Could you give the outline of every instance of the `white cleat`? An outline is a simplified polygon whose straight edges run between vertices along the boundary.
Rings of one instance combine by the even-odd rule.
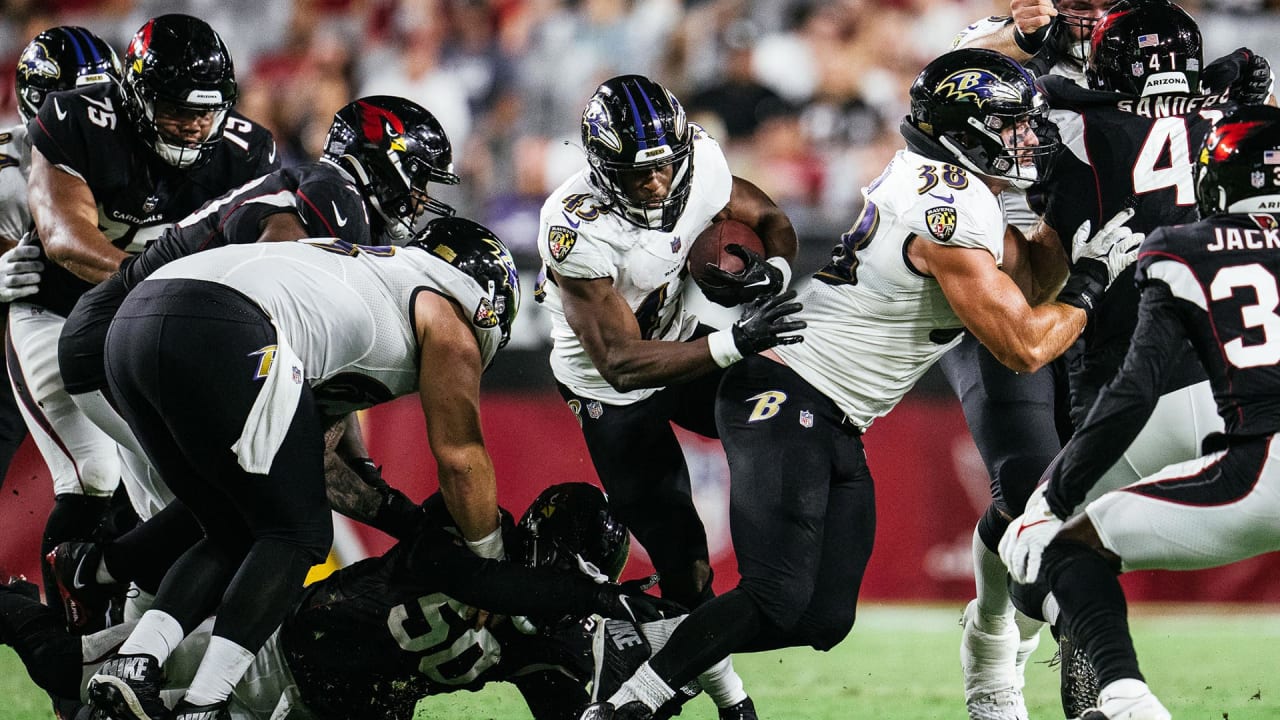
[[[1022,682],[1016,667],[1016,661],[1021,640],[1017,626],[1010,620],[1004,622],[1004,628],[997,632],[988,632],[978,627],[977,601],[973,600],[966,607],[962,620],[962,642],[960,652],[967,710],[970,720],[1028,720],[1028,714],[1022,692]]]
[[[1089,710],[1082,715],[1080,720],[1171,720],[1171,714],[1152,693],[1144,681],[1133,679],[1122,679],[1109,684],[1102,689],[1099,696],[1099,707]]]

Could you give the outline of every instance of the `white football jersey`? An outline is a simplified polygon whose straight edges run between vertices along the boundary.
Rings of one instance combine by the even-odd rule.
[[[645,339],[680,341],[692,336],[698,320],[685,311],[682,289],[687,255],[694,240],[728,203],[733,179],[718,143],[695,125],[690,125],[695,134],[692,186],[686,207],[670,233],[637,227],[602,203],[589,180],[589,169],[581,170],[552,193],[541,209],[538,248],[544,265],[562,277],[590,279],[608,277],[635,314]],[[658,391],[655,387],[619,393],[599,374],[565,317],[558,287],[548,279],[544,303],[552,320],[551,366],[556,379],[579,395],[615,405],[631,404]]]
[[[918,273],[906,260],[906,246],[910,238],[953,247],[982,249],[991,253],[997,265],[1002,264],[1006,223],[996,196],[976,177],[957,166],[939,162],[901,149],[879,178],[863,191],[866,206],[854,226],[842,236],[843,253],[809,282],[799,298],[805,308],[793,317],[807,321],[803,342],[774,349],[806,381],[832,399],[854,424],[864,429],[894,407],[934,361],[958,342],[962,326],[936,280]]]
[[[20,240],[30,227],[31,219],[27,201],[27,184],[30,166],[30,146],[25,125],[20,124],[0,132],[0,237],[16,241]]]
[[[344,393],[325,393],[324,414],[338,415],[417,391],[419,374],[419,351],[412,307],[418,292],[436,292],[456,301],[470,319],[486,367],[496,352],[502,336],[491,301],[473,278],[421,247],[358,247],[337,239],[308,239],[295,242],[231,245],[187,256],[165,265],[143,282],[167,278],[185,278],[215,282],[237,290],[263,308],[302,363],[305,378],[313,387],[339,376],[357,375],[363,377],[343,386]]]

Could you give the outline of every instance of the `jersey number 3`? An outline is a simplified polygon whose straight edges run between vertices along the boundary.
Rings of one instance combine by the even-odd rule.
[[[1234,367],[1243,368],[1274,365],[1280,362],[1280,316],[1276,312],[1280,304],[1280,293],[1277,288],[1276,278],[1259,263],[1224,267],[1214,277],[1209,287],[1211,300],[1218,301],[1233,298],[1238,288],[1251,289],[1257,303],[1242,306],[1240,310],[1242,323],[1245,328],[1257,328],[1261,330],[1264,342],[1246,345],[1242,337],[1223,342],[1223,349],[1227,359]]]

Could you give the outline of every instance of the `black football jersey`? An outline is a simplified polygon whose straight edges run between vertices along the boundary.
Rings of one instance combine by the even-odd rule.
[[[274,141],[269,131],[232,110],[227,116],[224,134],[208,162],[191,169],[178,169],[163,162],[138,138],[126,116],[122,91],[116,83],[105,83],[50,95],[28,127],[32,145],[52,164],[85,180],[98,206],[99,228],[118,248],[134,254],[160,235],[164,229],[231,189],[279,168]],[[66,316],[79,296],[92,286],[58,265],[47,262],[38,293],[26,300]]]
[[[371,232],[367,207],[360,192],[345,173],[330,163],[314,162],[265,174],[211,201],[164,231],[163,235],[123,263],[120,272],[84,293],[68,316],[59,344],[59,361],[65,387],[72,395],[105,388],[104,347],[108,326],[129,290],[166,263],[190,254],[225,245],[257,242],[264,219],[273,214],[284,212],[296,213],[309,237],[336,237],[354,244],[371,244]]]
[[[464,546],[438,492],[425,502],[425,517],[417,534],[393,547],[385,555],[358,562],[309,587],[281,630],[281,643],[305,703],[323,718],[410,718],[415,701],[428,694],[476,689],[492,681],[514,681],[538,672],[572,679],[578,694],[564,697],[561,709],[569,717],[586,699],[582,689],[592,672],[590,626],[574,622],[546,623],[544,631],[527,636],[507,621],[477,630],[464,616],[467,606],[511,616],[552,617],[589,615],[594,584],[584,576],[481,559]]]
[[[1206,369],[1227,436],[1265,436],[1280,431],[1280,221],[1270,214],[1217,216],[1197,223],[1156,230],[1144,241],[1136,266],[1136,280],[1141,293],[1136,332],[1118,375],[1110,382],[1054,468],[1056,480],[1046,495],[1055,511],[1064,516],[1083,500],[1090,487],[1126,450],[1154,410],[1164,378],[1176,368],[1178,349],[1190,343],[1202,367]]]
[[[1046,180],[1046,222],[1058,232],[1067,252],[1076,229],[1087,220],[1094,231],[1128,206],[1136,211],[1127,226],[1137,232],[1149,233],[1159,227],[1198,220],[1193,175],[1194,154],[1217,119],[1236,107],[1225,95],[1137,97],[1082,88],[1062,77],[1048,76],[1039,81],[1053,108],[1071,113],[1055,113],[1066,149],[1058,158]],[[1102,299],[1080,355],[1072,359],[1073,411],[1087,410],[1100,387],[1117,371],[1136,326],[1138,295],[1130,268],[1117,278]],[[1182,352],[1181,370],[1168,377],[1165,392],[1205,379],[1189,350]]]

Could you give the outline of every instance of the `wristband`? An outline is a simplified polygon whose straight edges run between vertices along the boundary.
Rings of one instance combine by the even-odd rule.
[[[501,525],[492,532],[478,541],[465,540],[467,546],[478,556],[488,559],[501,560],[505,554]]]
[[[1052,23],[1050,22],[1035,31],[1029,35],[1023,33],[1020,29],[1015,26],[1014,40],[1016,45],[1022,50],[1030,55],[1036,55],[1043,46]]]
[[[725,368],[742,359],[743,355],[736,346],[731,329],[723,329],[714,332],[707,336],[709,349],[713,359],[719,367]]]
[[[783,258],[779,256],[774,256],[766,259],[767,263],[774,266],[782,272],[783,276],[783,281],[779,292],[788,289],[792,274],[792,270],[790,264]]]

